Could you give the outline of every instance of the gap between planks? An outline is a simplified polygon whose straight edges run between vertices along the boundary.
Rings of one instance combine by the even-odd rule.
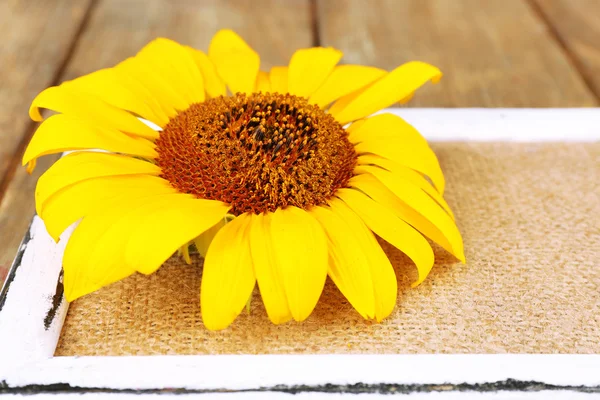
[[[570,62],[574,69],[580,76],[585,85],[589,91],[595,98],[598,104],[600,101],[600,94],[594,84],[593,78],[585,69],[582,62],[570,46],[546,12],[543,5],[536,0],[525,0],[531,9],[534,15],[547,27],[550,37],[555,41],[562,51],[566,59]]]

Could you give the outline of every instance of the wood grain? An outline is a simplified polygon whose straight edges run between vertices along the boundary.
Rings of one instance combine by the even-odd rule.
[[[411,105],[416,106],[457,107],[559,107],[594,106],[597,100],[587,88],[581,77],[549,33],[543,21],[537,17],[525,1],[519,0],[502,1],[492,0],[375,0],[367,2],[358,0],[318,0],[319,29],[322,44],[338,47],[345,52],[345,62],[370,64],[389,69],[407,61],[416,59],[429,62],[441,68],[445,75],[439,85],[426,87],[418,93]]]
[[[206,50],[212,36],[219,28],[230,28],[236,30],[261,54],[263,67],[286,63],[296,48],[310,46],[312,42],[311,18],[309,2],[301,0],[215,1],[202,1],[136,0],[130,1],[106,0],[98,3],[60,80],[67,80],[98,69],[111,66],[134,54],[149,41],[159,36],[164,36],[195,47]],[[4,200],[0,205],[0,265],[10,263],[34,213],[34,188],[38,178],[57,158],[50,156],[41,159],[33,176],[28,176],[23,168],[19,168],[6,190]],[[26,111],[18,113],[20,120],[27,121]],[[24,101],[25,111],[31,99],[26,97]]]
[[[67,0],[51,0],[13,1],[0,1],[0,35],[2,42],[0,49],[0,175],[0,226],[0,282],[30,221],[32,214],[29,208],[25,214],[14,194],[22,188],[13,184],[2,201],[4,192],[19,160],[22,143],[31,131],[32,124],[28,117],[27,112],[31,100],[42,90],[54,82],[62,68],[90,5],[90,0],[83,0],[75,2]]]
[[[0,49],[0,133],[0,182],[9,169],[13,155],[17,150],[30,123],[27,114],[28,105],[37,93],[52,83],[61,67],[90,2],[90,0],[75,2],[56,0],[47,1],[0,1],[0,35],[2,42]]]
[[[179,1],[159,0],[105,0],[99,4],[88,29],[82,40],[82,46],[70,65],[64,78],[69,79],[105,67],[111,66],[123,59],[134,54],[149,41],[157,37],[166,37],[187,45],[206,51],[212,37],[219,29],[230,28],[242,36],[261,56],[261,65],[263,69],[278,64],[286,64],[296,48],[310,46],[312,42],[311,18],[308,0],[256,0],[250,1],[228,0],[223,1],[213,0],[197,1],[183,0]]]
[[[546,18],[552,28],[573,58],[573,60],[591,89],[595,94],[597,99],[600,98],[600,1],[596,0],[531,0],[539,7],[542,17]]]

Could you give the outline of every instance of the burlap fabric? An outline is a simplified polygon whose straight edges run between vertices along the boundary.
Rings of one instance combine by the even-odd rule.
[[[446,198],[454,211],[464,238],[467,265],[458,264],[442,250],[436,248],[437,263],[428,279],[419,288],[411,289],[409,285],[415,277],[414,268],[405,256],[386,245],[386,249],[396,268],[400,287],[397,307],[391,316],[381,324],[363,321],[329,281],[313,315],[305,322],[274,326],[267,319],[259,294],[255,291],[250,314],[243,313],[228,330],[210,333],[202,325],[198,302],[202,260],[196,259],[190,267],[174,257],[153,276],[136,275],[71,303],[56,355],[100,355],[293,353],[600,353],[600,144],[532,144],[448,143],[433,145],[448,180]]]

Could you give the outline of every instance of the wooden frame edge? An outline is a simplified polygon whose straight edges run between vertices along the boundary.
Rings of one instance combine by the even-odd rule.
[[[5,374],[0,384],[0,392],[16,394],[52,393],[157,394],[163,393],[184,394],[214,394],[226,392],[243,394],[260,393],[298,394],[315,393],[325,394],[338,393],[351,395],[364,394],[477,392],[482,393],[508,392],[551,393],[600,393],[600,356],[594,355],[489,355],[236,355],[168,356],[86,357],[58,357],[23,366]]]

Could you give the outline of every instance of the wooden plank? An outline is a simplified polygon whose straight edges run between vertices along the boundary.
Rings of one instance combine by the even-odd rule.
[[[0,48],[0,74],[2,78],[0,89],[0,133],[0,177],[4,176],[8,169],[13,155],[19,146],[23,135],[29,124],[26,112],[30,102],[39,91],[52,83],[61,67],[91,1],[74,2],[57,0],[49,1],[8,1],[0,2],[0,34],[2,41]]]
[[[54,82],[71,50],[75,37],[83,22],[91,0],[85,0],[74,2],[67,0],[42,0],[38,1],[0,1],[0,35],[2,42],[0,49],[0,141],[0,201],[17,164],[21,148],[31,130],[32,124],[27,115],[29,104],[36,94]],[[0,210],[0,284],[26,228],[30,221],[31,215],[22,215],[17,208],[14,215]],[[11,229],[16,226],[20,227],[16,232]],[[4,254],[9,247],[9,254]]]
[[[218,29],[231,28],[243,36],[262,55],[262,65],[268,68],[272,65],[286,63],[296,47],[310,47],[312,40],[310,6],[308,0],[263,0],[248,2],[232,1],[172,2],[168,0],[134,0],[130,1],[106,0],[97,4],[61,80],[67,80],[98,69],[111,66],[134,54],[148,42],[157,37],[164,36],[195,47],[206,50],[211,37]],[[7,189],[4,200],[0,205],[0,265],[9,265],[24,234],[34,212],[34,188],[38,177],[55,161],[57,157],[42,157],[33,176],[28,176],[23,168],[19,168]],[[18,114],[20,119],[27,120],[26,111],[22,110]],[[22,108],[26,110],[30,98],[25,99]]]
[[[588,85],[595,94],[597,99],[600,99],[600,0],[532,0],[534,5],[538,6],[541,16],[546,19],[557,36],[559,41],[565,46],[567,52],[573,57],[573,61],[579,70]]]
[[[424,87],[410,105],[442,107],[571,107],[596,105],[596,99],[586,86],[578,73],[547,30],[545,24],[523,0],[504,1],[490,0],[375,0],[367,2],[358,0],[318,0],[319,30],[321,34],[321,44],[337,47],[345,51],[345,62],[370,64],[389,69],[409,60],[422,60],[440,67],[445,74],[440,85]]]
[[[70,79],[97,69],[110,66],[127,57],[134,55],[144,44],[157,37],[166,37],[187,45],[206,51],[213,35],[220,29],[229,28],[241,35],[261,56],[261,67],[268,68],[277,64],[286,64],[296,48],[310,46],[312,42],[311,20],[309,0],[259,0],[247,1],[231,0],[221,1],[217,0],[172,2],[168,0],[105,0],[99,4],[77,55],[70,64],[65,79]]]

